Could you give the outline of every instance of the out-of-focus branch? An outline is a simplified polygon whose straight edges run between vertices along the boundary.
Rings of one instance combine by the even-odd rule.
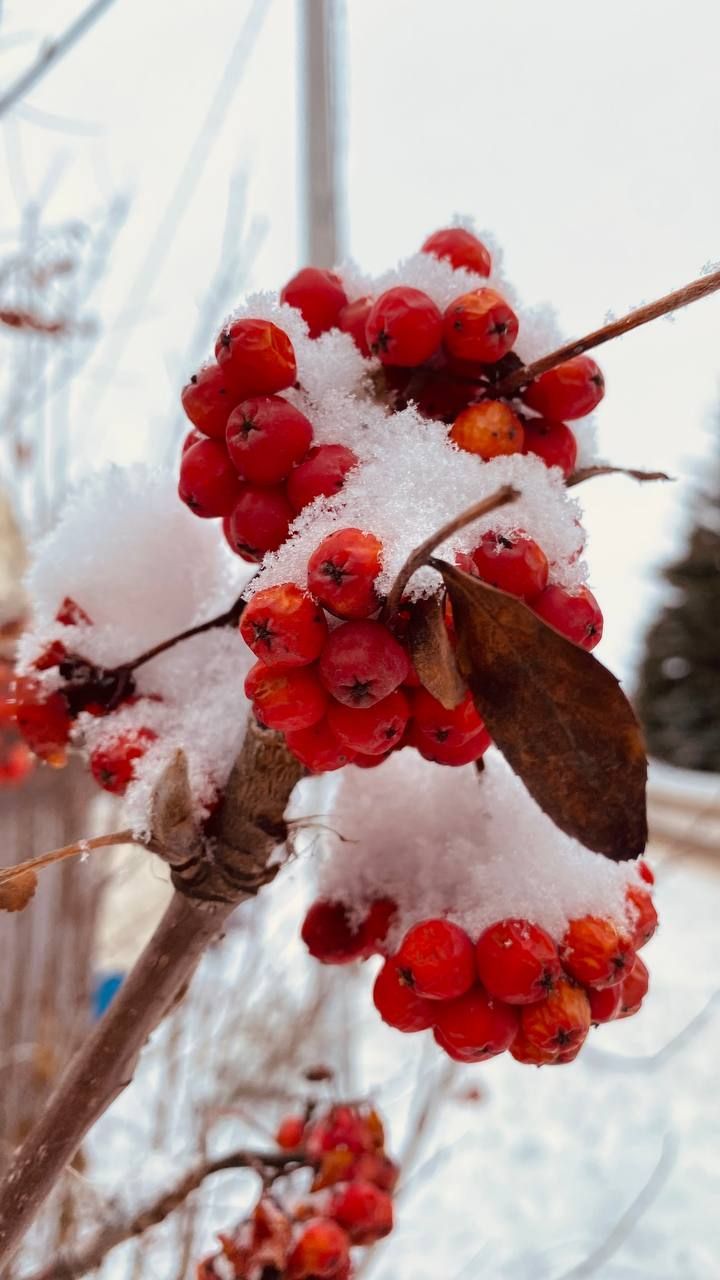
[[[75,45],[114,2],[114,0],[94,0],[59,37],[53,40],[45,42],[37,58],[0,97],[0,117],[12,108]]]

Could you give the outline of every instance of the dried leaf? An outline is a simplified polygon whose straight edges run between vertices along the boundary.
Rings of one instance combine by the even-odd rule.
[[[581,841],[587,847],[618,861],[637,857],[646,846],[647,830],[645,791],[647,766],[641,732],[632,710],[615,677],[589,653],[571,643],[539,619],[525,604],[444,562],[431,561],[441,573],[451,599],[458,641],[457,658],[460,671],[468,680],[476,705],[497,745],[540,806],[562,830]]]
[[[163,851],[168,861],[182,860],[197,850],[201,843],[198,828],[193,814],[192,795],[190,790],[186,757],[182,751],[177,751],[157,782],[152,798],[151,827],[153,841]]]
[[[11,912],[18,912],[23,910],[34,896],[37,888],[38,880],[35,871],[27,870],[0,884],[0,910]]]
[[[454,652],[445,623],[443,597],[438,595],[418,602],[412,608],[407,636],[410,651],[417,674],[423,686],[447,709],[452,709],[459,705],[467,693],[467,686],[458,669]]]

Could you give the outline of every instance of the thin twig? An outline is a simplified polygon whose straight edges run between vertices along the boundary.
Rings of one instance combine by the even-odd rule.
[[[602,464],[580,468],[569,476],[566,482],[566,487],[573,487],[585,481],[599,476],[612,475],[623,475],[640,482],[671,481],[675,478],[661,471],[647,471]]]
[[[129,828],[105,835],[84,839],[48,852],[38,855],[23,862],[0,870],[0,886],[31,870],[35,871],[71,857],[82,856],[96,850],[124,844],[139,844],[145,847]]]
[[[71,1253],[57,1255],[48,1266],[28,1276],[25,1280],[74,1280],[99,1267],[108,1253],[122,1243],[139,1237],[165,1220],[183,1204],[191,1194],[197,1190],[207,1178],[224,1171],[242,1169],[253,1171],[264,1180],[264,1175],[270,1174],[271,1180],[300,1168],[312,1166],[312,1162],[301,1152],[255,1152],[240,1149],[226,1156],[203,1162],[185,1174],[173,1188],[161,1194],[142,1209],[120,1215],[104,1224],[89,1240]]]
[[[383,617],[388,618],[398,611],[404,590],[412,576],[427,562],[428,558],[437,547],[469,524],[495,510],[516,500],[521,493],[510,485],[504,485],[492,495],[464,511],[440,528],[414,550],[401,568],[387,598],[383,611]]]
[[[653,302],[638,308],[575,341],[569,342],[545,356],[513,372],[497,384],[494,392],[500,396],[510,396],[547,371],[566,361],[647,323],[686,306],[720,289],[720,270],[702,277],[675,291]]]
[[[78,41],[115,1],[113,0],[95,0],[60,36],[53,40],[44,43],[37,58],[0,97],[0,117],[12,108]]]

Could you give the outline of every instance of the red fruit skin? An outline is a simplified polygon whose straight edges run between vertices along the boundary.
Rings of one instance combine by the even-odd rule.
[[[237,396],[231,391],[224,373],[216,362],[205,366],[192,376],[183,389],[181,395],[182,405],[186,415],[193,425],[203,436],[224,441],[226,425],[229,415],[237,403]]]
[[[522,452],[524,443],[524,429],[521,421],[509,406],[500,401],[486,401],[472,405],[462,411],[455,420],[450,431],[450,439],[462,450],[476,455],[487,461],[493,458]]]
[[[363,357],[368,358],[371,353],[366,334],[367,322],[373,303],[373,299],[369,297],[363,297],[341,308],[337,318],[337,327],[352,337]]]
[[[476,976],[474,948],[466,932],[451,921],[438,918],[419,922],[408,930],[395,957],[400,975],[417,994],[431,1000],[452,1000],[462,995],[473,986]]]
[[[518,1031],[519,1019],[517,1011],[506,1004],[489,996],[482,988],[476,985],[459,998],[441,1003],[438,1009],[434,1034],[437,1043],[455,1060],[468,1063],[484,1061],[505,1051],[510,1047]]]
[[[304,1225],[296,1242],[288,1257],[286,1274],[287,1280],[305,1280],[309,1276],[315,1280],[333,1280],[349,1260],[349,1241],[346,1232],[332,1220],[325,1218],[314,1218]]]
[[[365,957],[367,946],[367,937],[363,926],[352,928],[344,903],[332,902],[321,899],[315,902],[307,912],[301,931],[301,937],[311,955],[324,964],[343,965]]]
[[[442,333],[445,349],[451,356],[461,360],[486,364],[495,363],[511,350],[518,335],[518,318],[502,297],[494,290],[485,287],[460,296],[449,305],[444,314],[442,324]]]
[[[330,727],[340,741],[354,751],[365,755],[380,756],[387,754],[400,740],[404,732],[410,716],[410,707],[407,699],[399,689],[370,707],[350,707],[334,701],[329,702],[327,717]]]
[[[249,561],[258,562],[269,552],[277,550],[286,540],[294,514],[282,488],[261,488],[247,485],[242,486],[229,514],[225,531],[228,542],[235,553]]]
[[[282,1120],[278,1128],[275,1139],[279,1147],[284,1150],[295,1150],[301,1146],[306,1126],[306,1122],[304,1116],[290,1115]]]
[[[544,417],[552,419],[571,420],[583,417],[597,407],[604,395],[604,378],[596,362],[586,355],[580,355],[565,362],[543,374],[522,391],[522,398],[525,403]]]
[[[286,732],[286,744],[300,762],[314,775],[338,770],[354,760],[354,753],[337,739],[325,719],[306,729],[296,731]]]
[[[59,691],[48,694],[36,680],[28,676],[19,676],[12,683],[9,701],[13,709],[15,723],[26,744],[37,757],[51,764],[64,762],[64,749],[69,740],[72,722],[65,698]]]
[[[591,1020],[590,1004],[586,994],[581,988],[573,985],[568,980],[560,979],[548,996],[540,1002],[525,1006],[521,1010],[521,1032],[525,1040],[541,1052],[558,1055],[570,1051],[583,1043],[589,1031]]]
[[[558,466],[566,479],[575,471],[577,457],[577,441],[571,429],[564,422],[543,418],[525,418],[523,422],[524,432],[523,454],[535,454],[542,459],[548,467]]]
[[[415,736],[427,740],[431,746],[445,746],[450,750],[462,746],[483,731],[484,725],[476,709],[470,692],[454,709],[447,709],[422,686],[413,690],[411,702],[413,725]]]
[[[403,980],[396,958],[390,957],[379,972],[374,985],[373,994],[374,1004],[382,1019],[386,1024],[404,1033],[412,1033],[429,1029],[434,1024],[438,1006],[436,1002],[421,997]]]
[[[563,975],[557,948],[551,937],[540,927],[524,919],[509,918],[492,925],[482,933],[476,945],[476,965],[481,982],[491,996],[514,1006],[534,1003],[544,998]]]
[[[75,600],[68,596],[66,596],[59,607],[55,617],[58,623],[69,626],[76,625],[91,625],[91,619],[87,613]]]
[[[311,555],[308,565],[308,589],[329,613],[344,619],[365,619],[377,611],[379,604],[374,585],[382,566],[382,543],[374,535],[355,528],[337,530],[325,538]]]
[[[362,926],[363,933],[365,940],[365,954],[368,958],[371,954],[385,954],[385,942],[392,923],[397,913],[397,905],[391,898],[383,897],[374,900],[371,904]]]
[[[407,745],[415,747],[422,757],[432,762],[450,767],[459,767],[472,763],[481,757],[492,744],[492,739],[485,728],[458,746],[450,746],[446,743],[441,743],[418,732],[412,721],[407,737]]]
[[[203,439],[187,449],[181,459],[178,492],[181,499],[195,515],[205,519],[228,515],[232,510],[240,492],[240,482],[223,444],[215,440]]]
[[[572,592],[556,585],[550,585],[531,601],[531,607],[538,616],[572,642],[589,651],[595,648],[601,639],[603,631],[603,616],[596,599],[584,585]]]
[[[528,1040],[524,1036],[521,1024],[514,1040],[509,1049],[511,1056],[520,1063],[537,1066],[550,1065],[558,1062],[559,1055],[555,1050],[543,1048]]]
[[[632,966],[635,955],[630,938],[621,936],[611,920],[590,916],[586,916],[570,922],[561,944],[560,953],[564,968],[575,980],[586,986],[601,988],[614,986],[622,982]]]
[[[626,899],[629,907],[630,929],[633,944],[636,950],[644,946],[654,935],[658,922],[658,915],[651,896],[649,892],[638,885],[629,885],[626,894]]]
[[[369,707],[380,701],[394,691],[406,679],[409,669],[409,662],[406,652],[395,638],[381,623],[367,620],[350,621],[330,634],[319,661],[320,677],[327,691],[338,701],[350,707]]]
[[[312,267],[307,267],[300,270],[283,288],[279,300],[299,310],[308,326],[310,337],[314,338],[338,325],[338,318],[342,309],[347,306],[348,300],[340,277],[331,271]]]
[[[240,633],[254,655],[268,667],[293,667],[309,665],[319,657],[328,636],[327,624],[323,611],[308,594],[292,583],[283,583],[257,592],[246,605],[239,626]]]
[[[100,787],[114,795],[123,796],[135,775],[135,763],[145,755],[148,746],[157,739],[157,733],[144,727],[137,730],[127,731],[106,746],[99,747],[91,754],[89,762],[92,775]]]
[[[636,956],[631,970],[621,985],[621,998],[620,1009],[617,1016],[621,1018],[631,1016],[639,1010],[647,992],[649,984],[649,973],[647,967],[641,957]]]
[[[549,568],[547,558],[541,548],[532,538],[520,531],[507,535],[489,531],[484,534],[480,543],[472,553],[471,558],[474,568],[481,579],[500,590],[526,600],[534,598],[547,586]]]
[[[643,880],[648,884],[652,886],[655,882],[655,875],[647,861],[642,858],[637,864],[639,873]]]
[[[246,695],[253,703],[258,717],[267,728],[284,732],[306,729],[322,719],[327,705],[327,697],[313,669],[309,667],[282,669],[269,668],[259,661],[250,671],[246,677],[244,686]]]
[[[347,473],[358,463],[357,456],[347,447],[337,444],[317,446],[309,450],[308,454],[291,472],[287,481],[287,496],[294,511],[298,513],[319,496],[332,496],[342,490]]]
[[[232,322],[221,331],[215,346],[216,359],[234,392],[240,398],[261,394],[275,394],[293,385],[297,374],[295,354],[291,340],[285,332],[270,321],[258,319],[244,318]]]
[[[406,367],[420,365],[432,357],[440,347],[442,336],[442,315],[432,299],[422,291],[408,286],[397,286],[385,292],[376,299],[368,315],[366,327],[366,338],[371,351],[384,364]]]
[[[370,1182],[352,1181],[337,1191],[332,1197],[328,1210],[329,1215],[346,1230],[353,1245],[370,1245],[390,1234],[393,1228],[393,1203],[390,1196]]]
[[[422,246],[422,252],[429,253],[438,258],[448,260],[454,269],[463,268],[485,277],[490,275],[492,263],[490,254],[482,242],[472,233],[460,227],[437,230],[426,238]]]
[[[622,983],[616,985],[599,989],[588,988],[587,992],[591,1013],[592,1024],[599,1024],[611,1021],[619,1016],[622,1004]]]
[[[252,484],[263,486],[277,485],[288,477],[293,466],[303,458],[311,445],[313,433],[312,425],[306,416],[280,396],[257,396],[240,401],[227,420],[226,441],[229,456],[241,477]]]
[[[207,438],[206,436],[195,428],[193,428],[185,437],[182,444],[181,455],[182,457],[187,452],[189,448]]]

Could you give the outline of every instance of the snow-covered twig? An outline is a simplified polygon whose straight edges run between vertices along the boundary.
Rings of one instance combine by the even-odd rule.
[[[96,0],[85,9],[58,38],[44,43],[35,62],[21,74],[0,98],[0,117],[12,108],[78,41],[115,1],[113,0]]]

